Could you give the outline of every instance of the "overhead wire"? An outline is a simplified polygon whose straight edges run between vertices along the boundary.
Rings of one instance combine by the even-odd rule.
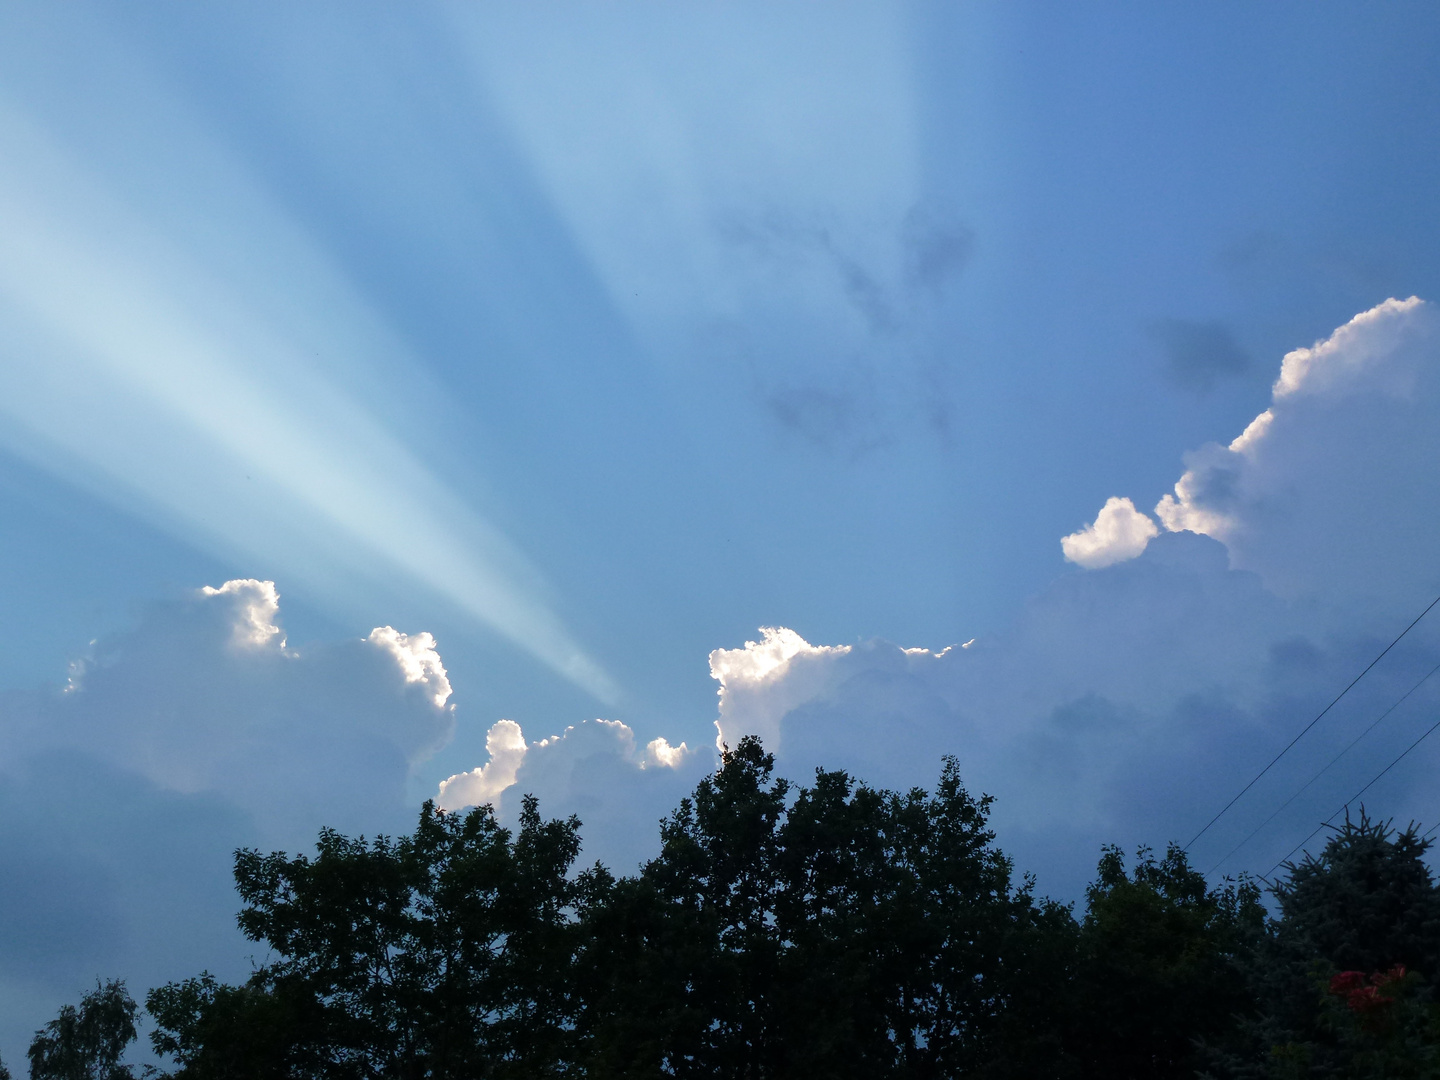
[[[1396,701],[1373,721],[1369,726],[1333,757],[1302,786],[1209,869],[1206,876],[1214,873],[1327,772],[1342,758],[1421,687],[1427,681],[1440,670],[1440,664],[1436,664]]]
[[[1304,839],[1273,865],[1262,877],[1267,878],[1299,851],[1317,834],[1323,829],[1331,825],[1332,820],[1343,811],[1347,811],[1349,807],[1411,752],[1437,730],[1440,730],[1440,719],[1418,737],[1398,756],[1393,760],[1353,796],[1319,825]]]
[[[1184,845],[1186,852],[1202,836],[1277,763],[1392,649],[1440,602],[1440,596],[1438,596],[1398,635],[1267,764]]]

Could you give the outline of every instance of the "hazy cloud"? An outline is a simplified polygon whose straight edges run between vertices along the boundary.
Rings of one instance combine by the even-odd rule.
[[[454,722],[448,678],[430,634],[405,635],[383,626],[366,638],[294,647],[280,628],[279,594],[272,582],[239,579],[151,609],[135,628],[100,640],[74,666],[64,688],[12,694],[1,701],[0,762],[60,749],[84,752],[142,777],[163,791],[214,794],[248,813],[274,842],[305,843],[321,824],[357,829],[388,827],[409,814],[405,788],[411,769],[451,738]]]
[[[1251,358],[1240,345],[1227,325],[1218,321],[1197,321],[1169,318],[1151,323],[1149,333],[1161,346],[1165,356],[1167,374],[1173,382],[1185,388],[1202,392],[1210,390],[1221,379],[1245,373],[1251,367]]]
[[[957,278],[969,263],[975,245],[975,232],[967,226],[946,215],[930,204],[918,204],[907,213],[900,233],[904,254],[904,275],[908,285],[935,291]]]

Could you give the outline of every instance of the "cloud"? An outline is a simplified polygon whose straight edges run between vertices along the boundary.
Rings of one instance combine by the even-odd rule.
[[[712,654],[712,672],[721,684],[718,730],[722,743],[758,733],[793,776],[817,766],[844,767],[875,781],[900,786],[927,782],[941,753],[956,753],[971,784],[999,795],[996,822],[1008,845],[1069,896],[1081,887],[1100,843],[1185,839],[1300,730],[1440,589],[1433,539],[1440,529],[1440,359],[1433,308],[1415,298],[1386,301],[1282,361],[1270,404],[1229,444],[1210,444],[1187,456],[1185,474],[1157,508],[1165,533],[1127,498],[1111,497],[1093,523],[1061,541],[1066,557],[1087,571],[1065,575],[1031,600],[1013,625],[954,650],[902,649],[881,640],[837,648],[813,644],[784,628],[767,629],[761,641]],[[1224,856],[1323,763],[1440,658],[1440,629],[1423,623],[1195,849],[1202,862]],[[1413,699],[1226,866],[1263,870],[1406,744],[1440,692],[1425,689],[1426,706]],[[1381,794],[1390,812],[1436,816],[1414,776],[1396,771]]]
[[[1390,299],[1358,315],[1312,346],[1291,351],[1283,357],[1270,405],[1228,444],[1210,443],[1184,455],[1185,472],[1154,509],[1166,531],[1191,531],[1223,542],[1232,567],[1256,571],[1277,594],[1321,604],[1354,617],[1377,619],[1419,606],[1440,588],[1431,539],[1440,528],[1440,433],[1433,419],[1440,413],[1440,336],[1433,306],[1415,297]],[[1127,499],[1110,498],[1093,524],[1061,540],[1066,559],[1096,569],[1138,555],[1155,533],[1155,525]]]
[[[62,685],[0,695],[0,1051],[12,1062],[36,1027],[99,975],[123,975],[137,991],[208,968],[228,978],[244,977],[249,949],[235,929],[231,861],[236,847],[309,849],[322,825],[354,833],[393,832],[413,828],[412,770],[449,739],[456,719],[449,679],[432,636],[380,627],[364,638],[295,645],[284,634],[279,589],[270,581],[242,579],[200,589],[149,609],[132,628],[97,640]]]
[[[1236,340],[1229,327],[1218,321],[1197,321],[1168,318],[1153,322],[1148,329],[1165,353],[1168,375],[1177,385],[1202,392],[1210,390],[1222,378],[1243,374],[1251,367],[1251,358]]]
[[[411,770],[449,740],[455,723],[450,684],[432,636],[378,627],[366,638],[293,647],[280,628],[279,594],[273,582],[246,579],[198,590],[183,600],[154,607],[134,629],[101,640],[75,665],[63,690],[12,694],[4,699],[0,763],[63,749],[86,753],[143,778],[161,791],[213,794],[250,815],[265,836],[276,842],[307,843],[321,824],[370,829],[391,824],[407,815],[406,787]]]
[[[1097,569],[1138,556],[1159,530],[1151,519],[1137,510],[1130,498],[1110,497],[1093,523],[1060,540],[1065,559],[1088,569]]]
[[[756,677],[742,667],[720,669],[719,739],[732,745],[745,734],[759,734],[777,751],[782,772],[802,780],[816,767],[843,768],[872,782],[898,788],[933,783],[942,755],[954,754],[970,787],[996,796],[995,823],[1002,845],[1053,894],[1074,898],[1092,874],[1101,844],[1185,842],[1383,646],[1385,639],[1317,620],[1315,610],[1272,594],[1254,573],[1230,569],[1220,542],[1190,533],[1165,533],[1136,558],[1096,571],[1064,575],[1032,600],[1013,624],[962,649],[904,649],[882,640],[841,648],[814,645],[775,629],[795,658]],[[1403,658],[1394,653],[1194,850],[1202,869],[1208,869],[1440,657],[1440,633],[1411,639]],[[1426,705],[1413,700],[1350,759],[1268,827],[1223,869],[1264,871],[1423,728],[1440,695],[1426,691]],[[1372,797],[1390,812],[1436,818],[1426,786],[1413,771],[1394,775]]]
[[[455,811],[472,806],[497,803],[504,790],[513,784],[518,770],[527,752],[527,747],[520,724],[508,719],[501,719],[491,726],[486,737],[486,749],[489,759],[485,765],[452,776],[440,782],[435,802],[442,810]]]
[[[878,222],[857,222],[833,213],[776,206],[757,209],[742,205],[717,214],[715,229],[722,242],[723,269],[735,299],[733,309],[711,317],[702,338],[717,367],[748,367],[752,399],[779,428],[826,451],[857,459],[921,432],[946,435],[952,414],[945,357],[954,344],[940,328],[946,289],[967,264],[974,234],[935,205],[925,201]]]
[[[440,783],[436,804],[451,811],[482,803],[494,805],[503,820],[514,820],[523,795],[536,794],[546,817],[577,815],[581,819],[585,856],[627,872],[655,853],[659,820],[673,810],[713,762],[712,755],[696,753],[683,742],[674,747],[662,736],[639,748],[633,729],[619,721],[596,719],[567,727],[562,733],[527,743],[519,724],[507,719],[496,722],[487,737],[488,762],[479,768],[450,777]]]
[[[953,648],[902,648],[879,639],[852,645],[814,644],[788,627],[764,627],[756,640],[710,653],[710,672],[718,684],[717,746],[759,734],[788,775],[803,780],[814,767],[844,768],[873,782],[902,788],[932,782],[942,754],[954,753],[970,785],[997,795],[996,824],[1006,848],[1061,896],[1076,896],[1090,875],[1101,844],[1185,840],[1402,628],[1356,590],[1369,571],[1340,557],[1321,575],[1313,567],[1338,536],[1384,536],[1403,556],[1398,565],[1380,561],[1375,580],[1399,582],[1425,561],[1407,551],[1436,533],[1413,525],[1440,503],[1440,438],[1426,436],[1426,419],[1440,414],[1428,312],[1418,300],[1382,304],[1314,346],[1285,357],[1271,405],[1228,445],[1210,445],[1191,455],[1175,495],[1160,505],[1166,532],[1125,498],[1110,498],[1093,523],[1063,539],[1063,551],[1085,571],[1065,574],[1028,602],[1012,624]],[[653,850],[653,823],[714,759],[687,753],[673,770],[646,767],[673,758],[640,749],[631,728],[614,721],[593,721],[523,747],[518,727],[491,748],[491,763],[450,783],[496,775],[508,782],[497,796],[509,813],[524,790],[582,816],[589,836],[634,860]],[[1440,657],[1440,633],[1423,624],[1195,848],[1202,865],[1219,859]],[[1225,866],[1263,870],[1405,744],[1440,694],[1427,688]],[[1434,816],[1413,776],[1396,770],[1382,796],[1388,808]],[[1368,496],[1376,484],[1411,489],[1419,502]],[[1309,591],[1284,588],[1286,572],[1314,574]],[[1377,478],[1381,461],[1389,459],[1394,480]],[[1386,424],[1403,433],[1387,443]]]
[[[1257,571],[1270,587],[1288,596],[1317,598],[1358,611],[1384,612],[1416,605],[1440,588],[1431,539],[1440,525],[1440,440],[1434,420],[1440,409],[1440,343],[1434,307],[1414,297],[1404,301],[1392,299],[1358,315],[1314,345],[1285,355],[1269,406],[1229,445],[1209,444],[1185,456],[1186,472],[1155,509],[1166,529],[1200,532],[1225,542],[1233,566]]]
[[[812,646],[791,629],[780,627],[761,627],[761,641],[746,641],[741,649],[717,649],[711,652],[709,662],[711,676],[720,683],[719,693],[722,714],[735,717],[743,729],[728,744],[734,746],[743,734],[758,734],[775,750],[781,744],[781,731],[775,714],[778,707],[802,700],[811,694],[818,680],[823,680],[828,661],[847,654],[850,646]],[[723,749],[726,744],[726,729],[722,727],[717,738],[717,746]],[[776,688],[783,685],[786,689],[777,696]]]
[[[959,276],[972,258],[976,235],[972,229],[928,204],[918,204],[907,213],[901,232],[904,255],[904,274],[906,282],[912,287],[938,291]]]
[[[0,771],[0,1049],[8,1063],[20,1062],[31,1035],[64,1002],[71,1002],[99,976],[123,975],[135,991],[191,975],[204,965],[228,979],[245,977],[247,948],[233,922],[237,906],[230,874],[233,849],[256,841],[256,832],[244,813],[213,795],[168,792],[131,772],[111,766],[82,751],[53,751],[20,761],[8,760]]]

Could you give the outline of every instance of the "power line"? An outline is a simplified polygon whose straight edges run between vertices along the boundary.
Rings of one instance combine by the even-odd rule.
[[[1206,832],[1310,730],[1423,618],[1440,600],[1439,595],[1388,645],[1313,719],[1218,812],[1206,824],[1184,847],[1186,851]]]
[[[1437,664],[1378,717],[1362,732],[1315,774],[1268,817],[1207,871],[1207,875],[1212,874],[1252,839],[1352,749],[1366,736],[1427,681],[1440,670],[1440,664]]]
[[[1303,840],[1293,848],[1262,876],[1268,877],[1324,828],[1341,812],[1348,809],[1350,805],[1358,799],[1422,742],[1437,730],[1440,730],[1440,719],[1415,740],[1397,757],[1344,804]]]

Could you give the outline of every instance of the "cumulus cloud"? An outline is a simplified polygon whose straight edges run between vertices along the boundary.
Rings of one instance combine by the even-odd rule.
[[[1385,619],[1434,595],[1440,584],[1431,539],[1440,528],[1440,430],[1433,420],[1440,411],[1440,320],[1431,304],[1414,297],[1388,300],[1359,314],[1325,338],[1284,355],[1269,406],[1228,443],[1209,443],[1184,455],[1184,473],[1153,511],[1166,530],[1196,532],[1222,541],[1234,568],[1254,570],[1277,594],[1329,607],[1337,618]],[[1088,568],[1106,567],[1138,555],[1156,534],[1155,524],[1126,498],[1110,498],[1093,524],[1061,540],[1066,559]]]
[[[1440,408],[1440,343],[1434,306],[1414,297],[1389,300],[1358,315],[1312,346],[1285,355],[1269,407],[1229,444],[1211,443],[1185,456],[1185,473],[1155,509],[1166,529],[1200,532],[1223,541],[1235,567],[1253,569],[1282,594],[1384,613],[1428,597],[1440,584],[1431,540],[1440,524],[1440,440],[1434,420]]]
[[[1440,530],[1440,360],[1433,306],[1413,298],[1382,302],[1316,343],[1284,356],[1268,407],[1228,444],[1212,443],[1186,456],[1184,475],[1156,509],[1164,533],[1127,498],[1110,498],[1093,523],[1061,541],[1067,559],[1093,572],[1065,575],[1032,599],[1012,625],[953,650],[902,649],[880,641],[836,649],[813,645],[787,629],[766,630],[763,641],[712,654],[712,672],[721,684],[718,729],[723,743],[755,732],[775,748],[791,776],[824,764],[897,786],[929,782],[941,753],[955,753],[972,785],[999,795],[996,821],[1009,847],[1060,891],[1076,895],[1102,841],[1165,843],[1191,834],[1300,729],[1440,590],[1433,538]],[[1421,623],[1195,850],[1202,863],[1220,858],[1440,657],[1440,629]],[[1224,867],[1264,870],[1411,739],[1437,694],[1427,689],[1394,716]],[[1414,775],[1395,771],[1382,794],[1388,812],[1436,818]]]
[[[596,719],[567,727],[562,733],[527,743],[520,725],[511,720],[498,720],[487,735],[488,762],[479,768],[442,780],[436,802],[444,809],[453,810],[489,802],[505,820],[512,820],[524,795],[536,795],[546,816],[580,816],[586,856],[629,871],[655,851],[658,820],[671,811],[713,762],[712,756],[699,754],[684,743],[672,746],[664,736],[652,739],[641,749],[632,729],[621,721]]]
[[[716,649],[709,655],[710,675],[720,683],[719,693],[722,713],[736,717],[746,729],[742,734],[759,734],[771,748],[778,748],[782,737],[778,724],[774,722],[777,687],[785,687],[778,701],[801,700],[812,692],[812,686],[823,677],[826,661],[850,652],[850,646],[812,646],[793,630],[781,627],[761,627],[761,641],[746,641],[741,649]],[[724,748],[726,734],[723,727],[717,739],[717,746]]]
[[[138,990],[208,968],[227,978],[243,978],[249,949],[235,931],[231,860],[236,847],[307,849],[325,824],[356,832],[409,830],[416,808],[407,791],[413,768],[450,737],[454,721],[450,682],[433,637],[379,626],[366,637],[296,646],[284,635],[279,592],[271,581],[240,578],[152,607],[131,629],[100,639],[74,664],[64,685],[0,695],[0,1050],[12,1061],[34,1029],[98,974],[124,974]]]
[[[472,806],[496,803],[503,791],[514,783],[517,772],[526,754],[527,747],[521,726],[513,720],[501,719],[491,726],[486,737],[487,763],[472,770],[453,775],[439,783],[436,803],[441,809],[453,811]]]
[[[732,745],[747,733],[767,736],[785,773],[802,780],[816,767],[843,768],[872,782],[899,788],[933,783],[942,755],[954,754],[971,789],[996,795],[995,820],[1002,843],[1048,890],[1074,898],[1090,877],[1102,843],[1159,844],[1188,837],[1383,647],[1383,638],[1319,625],[1313,608],[1279,598],[1253,573],[1231,569],[1221,543],[1189,532],[1160,534],[1139,556],[1098,573],[1066,574],[1031,601],[1014,624],[963,649],[906,649],[878,640],[840,650],[807,645],[802,660],[759,681],[721,675],[720,739]],[[1440,656],[1440,639],[1428,633],[1390,657],[1194,851],[1206,870]],[[1432,693],[1388,728],[1382,728],[1348,765],[1307,793],[1224,869],[1264,871],[1358,786],[1355,781],[1403,747],[1425,709],[1440,702]],[[1411,774],[1383,792],[1387,811],[1436,818]]]
[[[454,722],[450,683],[432,636],[379,627],[366,637],[293,648],[280,628],[279,594],[273,582],[245,579],[201,589],[183,600],[155,607],[133,629],[96,642],[88,655],[74,664],[64,690],[12,694],[1,703],[5,722],[0,732],[0,764],[59,749],[83,751],[171,792],[216,794],[252,816],[265,835],[277,842],[306,842],[321,824],[365,828],[391,824],[406,809],[405,788],[411,769],[450,739]]]
[[[1088,569],[1098,569],[1138,556],[1159,530],[1149,517],[1137,510],[1130,498],[1110,497],[1093,522],[1075,533],[1062,537],[1061,546],[1066,560]]]
[[[434,636],[427,632],[411,635],[404,634],[387,625],[373,629],[367,640],[387,651],[394,657],[408,684],[418,684],[429,688],[431,699],[437,708],[443,708],[452,692],[451,685],[436,647]]]

